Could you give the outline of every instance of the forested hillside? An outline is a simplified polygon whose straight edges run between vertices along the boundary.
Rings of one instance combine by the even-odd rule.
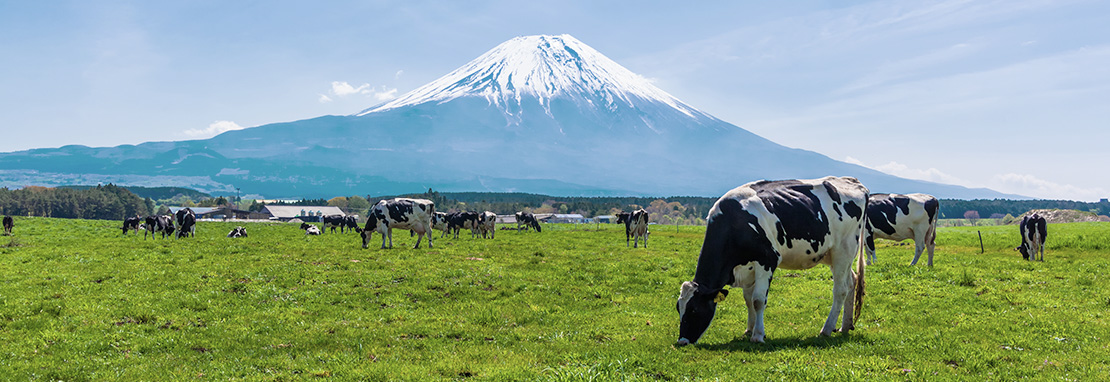
[[[105,186],[97,186],[84,189],[62,188],[51,188],[30,186],[15,190],[0,187],[0,214],[8,215],[65,218],[98,219],[120,219],[131,216],[151,214],[154,208],[154,200],[141,198],[125,188],[109,184]]]

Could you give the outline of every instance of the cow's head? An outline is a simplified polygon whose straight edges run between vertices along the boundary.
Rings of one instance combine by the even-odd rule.
[[[1023,242],[1022,244],[1014,248],[1015,251],[1019,251],[1025,260],[1030,260],[1030,251],[1027,245]]]
[[[681,346],[696,343],[705,332],[713,320],[718,303],[724,300],[729,292],[723,289],[709,290],[692,281],[687,281],[682,284],[678,301],[676,307],[680,316],[680,324],[678,345]]]
[[[618,218],[616,222],[617,224],[624,223],[629,223],[631,214],[626,212],[622,212],[617,215]]]

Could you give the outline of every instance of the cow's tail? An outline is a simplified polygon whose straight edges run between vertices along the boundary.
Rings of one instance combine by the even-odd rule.
[[[865,294],[865,273],[867,253],[865,245],[865,238],[868,233],[867,231],[868,221],[867,206],[869,195],[865,194],[863,210],[863,215],[859,231],[857,256],[855,269],[856,273],[856,280],[854,302],[854,312],[853,323],[858,322],[862,309]]]

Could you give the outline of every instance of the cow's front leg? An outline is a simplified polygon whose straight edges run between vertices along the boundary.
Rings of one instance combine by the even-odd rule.
[[[757,312],[755,311],[752,297],[754,289],[754,287],[750,285],[742,287],[743,295],[747,309],[747,328],[743,335],[745,337],[751,336],[753,332]]]
[[[764,316],[768,295],[769,285],[773,277],[773,271],[767,271],[762,268],[758,268],[754,273],[755,279],[750,292],[745,288],[745,297],[747,302],[750,293],[749,322],[749,330],[751,334],[750,341],[757,343],[763,343],[765,339]]]

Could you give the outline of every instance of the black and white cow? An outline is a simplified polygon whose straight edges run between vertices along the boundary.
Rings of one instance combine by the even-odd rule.
[[[472,237],[476,237],[477,235],[479,213],[471,211],[467,211],[465,212],[456,212],[448,215],[449,231],[454,233],[454,238],[458,238],[459,231],[462,229],[467,229],[471,231]]]
[[[232,238],[247,237],[247,233],[244,227],[240,226],[238,226],[231,230],[227,236],[228,238]]]
[[[866,241],[869,264],[876,262],[874,238],[878,238],[899,241],[910,239],[915,240],[915,248],[914,255],[911,265],[915,265],[923,251],[927,248],[928,252],[928,265],[932,267],[935,244],[936,228],[939,211],[939,201],[932,195],[917,193],[912,194],[872,194],[869,198],[867,211],[868,219],[868,235]]]
[[[495,228],[495,223],[497,219],[497,215],[490,211],[485,211],[479,215],[478,224],[479,231],[480,231],[483,238],[487,238],[487,232],[489,236],[488,238],[493,239],[496,231]]]
[[[2,222],[4,234],[9,236],[13,234],[12,233],[14,228],[14,219],[10,216],[5,215],[3,218]]]
[[[348,215],[344,217],[344,225],[347,232],[353,231],[361,232],[361,228],[358,225],[357,217],[354,215]]]
[[[1040,253],[1040,261],[1044,262],[1044,257],[1045,242],[1047,235],[1047,220],[1034,212],[1033,214],[1023,217],[1019,227],[1022,243],[1014,249],[1020,251],[1024,259],[1032,261],[1036,260],[1038,252]]]
[[[741,186],[723,195],[709,211],[705,237],[693,281],[683,282],[676,307],[680,316],[678,346],[696,343],[703,335],[714,317],[717,306],[728,294],[725,285],[742,288],[748,312],[747,331],[751,342],[764,342],[764,312],[767,304],[769,287],[776,268],[803,270],[823,264],[831,266],[833,283],[833,300],[831,309],[820,334],[826,336],[833,332],[842,309],[843,319],[839,330],[843,332],[853,329],[864,292],[864,259],[862,249],[868,189],[853,177],[826,177],[812,180],[758,181]]]
[[[630,213],[626,212],[619,213],[617,223],[624,223],[626,226],[626,247],[629,246],[630,239],[632,239],[634,248],[638,246],[639,239],[643,237],[645,244],[645,249],[647,245],[649,215],[647,211],[641,208]]]
[[[516,218],[518,232],[522,229],[522,225],[525,231],[529,229],[529,227],[534,228],[538,232],[542,232],[541,228],[538,221],[531,212],[518,212],[515,214]]]
[[[324,228],[323,230],[326,231],[329,229],[334,233],[336,228],[339,228],[341,233],[351,230],[357,230],[358,227],[356,218],[353,216],[348,216],[337,214],[332,215],[323,216],[322,220]]]
[[[432,218],[432,223],[433,229],[442,231],[441,238],[445,237],[449,231],[448,214],[445,212],[440,212],[436,211]]]
[[[125,218],[123,224],[122,230],[124,235],[130,230],[133,230],[135,233],[137,235],[143,220],[141,216],[134,216],[136,217]]]
[[[178,228],[177,233],[177,238],[185,237],[188,236],[195,237],[196,217],[194,211],[189,208],[184,208],[177,211],[175,215]]]
[[[322,231],[315,225],[310,224],[306,223],[302,223],[300,227],[304,230],[306,235],[321,235]]]
[[[428,247],[432,249],[432,217],[436,214],[433,201],[423,199],[396,198],[387,200],[381,200],[370,209],[365,227],[361,233],[364,248],[368,248],[368,244],[374,231],[382,233],[382,249],[386,248],[386,240],[390,241],[388,248],[392,248],[392,229],[406,229],[416,233],[418,237],[414,248],[419,248],[421,240],[424,236],[428,236]]]
[[[175,230],[173,215],[153,215],[145,218],[144,226],[145,230],[144,235],[145,240],[147,236],[148,232],[153,239],[156,233],[161,233],[161,237],[172,236]]]

